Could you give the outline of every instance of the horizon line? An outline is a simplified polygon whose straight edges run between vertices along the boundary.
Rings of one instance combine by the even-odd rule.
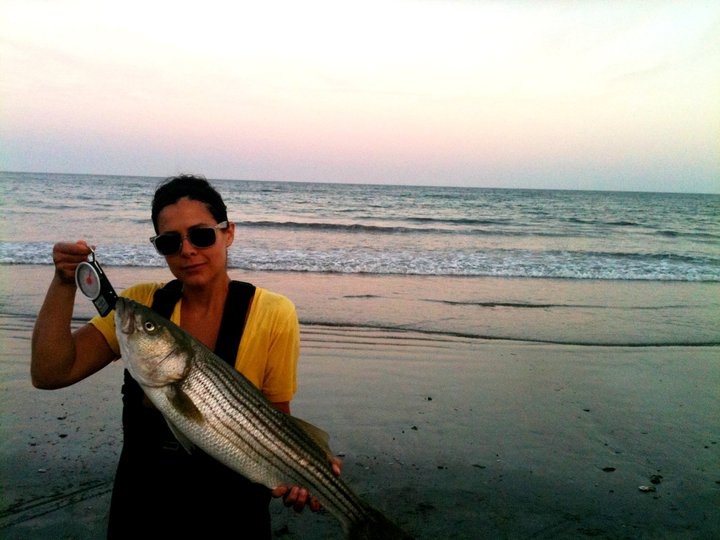
[[[608,189],[586,188],[548,187],[520,187],[463,185],[459,184],[424,184],[380,182],[365,182],[330,180],[294,180],[231,178],[225,177],[214,177],[198,173],[180,172],[169,175],[161,175],[149,174],[145,175],[131,174],[99,173],[78,173],[39,171],[22,171],[0,170],[0,174],[28,174],[66,176],[139,178],[157,179],[162,180],[183,174],[194,174],[205,178],[210,181],[237,182],[272,183],[312,184],[331,185],[370,186],[437,188],[472,189],[503,190],[542,191],[555,191],[599,193],[625,193],[630,194],[634,193],[684,195],[703,195],[720,196],[720,189],[716,192],[692,191],[660,191],[633,189]]]

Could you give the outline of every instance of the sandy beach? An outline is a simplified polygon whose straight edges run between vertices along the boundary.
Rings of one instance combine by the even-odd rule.
[[[403,277],[324,276],[259,273],[237,276],[285,294],[295,301],[301,321],[302,351],[294,413],[331,433],[333,450],[344,457],[343,475],[354,489],[417,538],[710,538],[720,530],[720,379],[718,284],[685,284],[492,279],[450,280]],[[32,389],[29,380],[29,341],[35,314],[51,276],[51,266],[0,266],[1,419],[0,458],[0,537],[8,539],[103,538],[111,484],[121,441],[120,402],[121,361],[71,388],[49,392]],[[273,501],[273,527],[275,538],[342,538],[341,530],[331,515],[295,514]],[[107,268],[108,275],[119,290],[136,281],[167,278],[162,269]],[[93,313],[88,301],[77,299],[77,324]]]

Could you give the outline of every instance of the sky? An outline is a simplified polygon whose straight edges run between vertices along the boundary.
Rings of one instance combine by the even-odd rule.
[[[340,1],[201,1],[0,0],[0,170],[39,172],[167,176],[183,172],[203,174],[209,178],[530,188],[592,189],[720,193],[720,1],[483,1],[388,0]]]

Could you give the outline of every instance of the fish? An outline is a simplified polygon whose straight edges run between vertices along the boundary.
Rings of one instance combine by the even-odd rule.
[[[330,461],[333,455],[329,447],[327,434],[313,425],[279,410],[245,377],[184,330],[146,306],[120,296],[115,307],[116,332],[122,357],[129,371],[142,388],[148,398],[162,414],[180,443],[191,453],[197,447],[229,468],[270,489],[280,486],[300,486],[307,489],[327,510],[339,520],[348,538],[360,540],[400,540],[412,538],[383,514],[358,496],[346,482],[333,474]]]

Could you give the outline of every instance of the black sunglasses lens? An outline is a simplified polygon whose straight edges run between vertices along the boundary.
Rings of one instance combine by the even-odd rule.
[[[216,237],[214,228],[197,228],[188,231],[188,237],[190,241],[195,247],[204,248],[212,246],[215,242]]]
[[[166,233],[156,237],[154,243],[157,251],[163,255],[171,255],[178,252],[180,249],[182,240],[179,233]]]

